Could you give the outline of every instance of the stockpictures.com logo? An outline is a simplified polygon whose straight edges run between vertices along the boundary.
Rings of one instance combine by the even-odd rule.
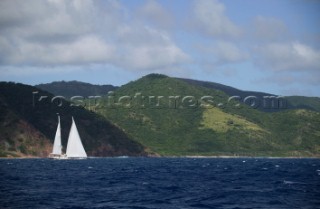
[[[210,95],[199,96],[185,95],[171,95],[167,96],[157,95],[144,95],[140,92],[136,93],[133,95],[116,95],[113,91],[109,91],[106,96],[90,96],[86,97],[82,96],[73,96],[69,98],[62,96],[55,96],[51,97],[46,95],[40,95],[38,91],[32,93],[32,99],[34,108],[35,106],[45,103],[49,103],[58,107],[62,107],[66,105],[79,107],[81,106],[91,110],[95,110],[105,108],[152,108],[163,109],[161,108],[180,109],[205,108],[211,108],[215,107],[224,108],[240,108],[244,105],[248,106],[254,109],[260,108],[267,109],[283,109],[287,108],[287,102],[285,98],[280,96],[272,96],[268,95],[259,97],[254,95],[243,97],[236,95],[227,98],[217,95],[216,96]]]

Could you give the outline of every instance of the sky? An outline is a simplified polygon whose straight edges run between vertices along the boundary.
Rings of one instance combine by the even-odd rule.
[[[64,80],[76,80],[96,84],[110,84],[119,86],[151,73],[159,73],[177,77],[216,82],[245,90],[266,92],[286,96],[291,95],[320,96],[320,1],[314,0],[165,0],[72,0],[65,1],[57,0],[0,0],[0,80],[19,82],[32,85]]]

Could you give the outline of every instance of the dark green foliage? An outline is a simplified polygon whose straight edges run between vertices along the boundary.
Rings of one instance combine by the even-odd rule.
[[[129,135],[153,151],[162,155],[226,155],[271,156],[319,156],[320,137],[319,133],[320,121],[319,113],[307,110],[283,110],[275,113],[259,111],[241,103],[240,108],[235,108],[235,102],[228,103],[228,95],[223,92],[204,85],[192,85],[187,81],[156,74],[151,74],[140,79],[129,83],[116,90],[113,99],[116,103],[108,107],[111,98],[104,97],[102,103],[96,111],[124,129]],[[199,101],[195,107],[184,107],[181,99],[185,96],[194,96],[197,100],[206,95],[212,96],[214,100],[214,106],[218,107],[218,103],[224,103],[219,109],[229,117],[241,118],[249,124],[254,124],[262,130],[251,130],[231,119],[226,121],[227,132],[218,132],[205,127],[203,123],[203,118],[206,108],[200,107]],[[149,102],[149,96],[163,96],[159,107],[155,107],[156,102]],[[136,105],[134,98],[137,95],[146,97],[141,104]],[[174,107],[170,101],[169,96],[179,96]],[[120,96],[129,96],[124,103],[119,101]]]
[[[316,97],[312,97],[296,96],[288,96],[290,97],[286,97],[286,98],[292,106],[302,109],[308,109],[320,112],[320,98]]]
[[[100,156],[109,155],[145,155],[141,144],[151,152],[166,156],[171,155],[235,155],[258,156],[320,156],[320,118],[319,107],[319,98],[301,97],[286,97],[288,104],[288,108],[275,110],[269,109],[254,109],[242,103],[237,107],[238,101],[228,101],[229,96],[238,95],[242,97],[254,95],[260,97],[273,95],[259,92],[248,92],[215,83],[173,78],[159,74],[150,74],[116,89],[113,94],[106,95],[98,101],[97,105],[89,106],[90,99],[85,100],[86,107],[71,107],[69,102],[63,100],[63,106],[59,107],[50,102],[53,95],[25,85],[9,83],[0,83],[0,120],[1,124],[0,129],[1,136],[11,146],[6,148],[1,144],[0,155],[4,155],[19,146],[20,141],[9,137],[1,131],[10,129],[11,125],[22,119],[27,121],[49,138],[53,140],[57,123],[56,118],[56,113],[60,113],[63,130],[62,137],[65,146],[71,122],[71,115],[74,116],[86,149],[92,155]],[[40,91],[36,96],[36,100],[41,95],[49,95],[49,100],[41,102],[35,102],[35,107],[32,108],[32,91]],[[89,92],[72,87],[75,91],[70,93],[85,96]],[[213,100],[203,103],[202,96],[211,96]],[[203,104],[213,107],[215,111],[209,111]],[[90,94],[96,94],[94,90],[89,88]]]
[[[312,110],[320,112],[320,98],[315,97],[293,96],[287,96],[282,99],[285,101],[285,104],[279,108],[268,108],[270,104],[268,104],[268,100],[262,99],[266,96],[277,96],[272,94],[262,92],[248,91],[240,90],[232,87],[217,83],[211,82],[201,81],[189,79],[177,78],[178,79],[186,82],[189,84],[196,86],[203,87],[211,89],[223,91],[225,93],[230,96],[240,96],[242,99],[242,103],[244,99],[249,96],[254,96],[258,98],[259,104],[256,109],[265,112],[275,112],[282,111],[290,109],[305,109]],[[266,103],[265,105],[264,107],[264,103]]]
[[[53,141],[57,125],[57,113],[61,115],[62,138],[62,143],[65,148],[71,124],[71,115],[75,118],[76,123],[85,148],[89,156],[95,156],[136,155],[145,155],[144,148],[138,143],[131,140],[125,133],[101,116],[87,110],[82,107],[72,106],[68,101],[62,100],[62,107],[51,102],[53,95],[31,86],[20,84],[0,82],[0,118],[2,117],[0,129],[6,130],[6,134],[11,132],[7,129],[8,123],[16,123],[15,121],[23,120],[32,125],[37,130],[38,130],[48,138]],[[47,96],[48,98],[39,101],[40,96]],[[20,147],[21,152],[26,152],[25,147]],[[10,138],[6,141],[10,140],[14,142],[19,139]],[[4,137],[1,133],[0,139]],[[37,94],[32,93],[37,92]]]
[[[36,87],[45,91],[47,91],[57,96],[63,96],[69,99],[74,96],[81,96],[85,97],[92,96],[98,96],[107,94],[110,91],[112,91],[119,88],[111,85],[95,85],[87,83],[76,81],[71,81],[67,82],[65,81],[61,81],[59,82],[54,82],[46,84],[42,84],[36,85]]]

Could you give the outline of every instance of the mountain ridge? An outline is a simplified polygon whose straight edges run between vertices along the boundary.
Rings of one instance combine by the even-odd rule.
[[[104,118],[79,106],[74,106],[69,102],[65,100],[51,100],[55,97],[49,93],[28,85],[12,83],[13,82],[0,82],[0,109],[2,117],[0,119],[0,152],[2,156],[32,156],[45,157],[51,150],[54,136],[57,124],[57,118],[56,113],[60,113],[61,117],[62,137],[62,141],[63,147],[66,147],[68,134],[71,124],[71,116],[74,116],[84,146],[89,156],[117,156],[121,155],[138,156],[143,156],[147,155],[142,145],[134,141],[119,128],[115,126]],[[44,153],[34,152],[34,146],[29,146],[30,143],[36,144],[44,144],[40,150],[44,150]],[[15,127],[21,127],[20,123],[25,124],[31,131],[23,128],[15,129]],[[23,152],[19,147],[24,146]]]
[[[86,97],[91,96],[97,96],[105,94],[110,91],[112,91],[118,88],[119,87],[108,84],[102,85],[94,84],[86,83],[88,82],[77,81],[73,80],[75,81],[55,81],[50,83],[42,84],[38,84],[34,86],[45,91],[47,91],[57,96],[63,96],[67,98],[69,98],[73,96],[82,96]]]
[[[273,112],[282,111],[286,109],[305,109],[312,110],[320,112],[320,97],[294,96],[281,96],[281,98],[284,98],[285,104],[285,108],[266,108],[266,106],[270,106],[270,104],[264,104],[265,102],[264,97],[278,97],[278,95],[273,94],[265,92],[254,91],[248,90],[243,90],[226,85],[214,82],[208,81],[203,81],[185,78],[181,78],[173,77],[176,79],[184,81],[192,85],[197,86],[201,86],[206,88],[218,90],[222,91],[231,97],[232,96],[238,96],[241,98],[239,101],[245,104],[244,100],[248,97],[257,97],[257,101],[260,103],[258,107],[254,107],[260,111],[269,112]],[[57,96],[63,96],[67,99],[69,99],[73,96],[81,96],[85,97],[94,96],[101,96],[105,95],[110,91],[114,91],[121,87],[108,84],[103,85],[93,84],[88,83],[79,81],[56,81],[51,83],[43,84],[38,84],[34,86],[49,92]],[[142,77],[144,77],[153,79],[163,77],[168,77],[168,76],[161,74],[152,73]],[[250,104],[250,99],[248,99],[248,100]]]
[[[113,108],[105,108],[108,103],[108,96],[103,97],[101,107],[94,110],[122,128],[132,137],[153,151],[164,156],[176,155],[180,156],[191,155],[231,155],[254,156],[319,156],[320,133],[317,128],[320,124],[319,113],[309,110],[291,109],[275,112],[264,112],[234,101],[227,104],[229,96],[222,91],[201,86],[191,85],[185,81],[157,74],[151,74],[122,86],[114,92],[114,101],[120,101],[121,96],[126,95],[124,103],[119,102],[114,104]],[[137,95],[144,96],[143,105],[134,103]],[[213,101],[208,100],[204,103],[200,99],[204,96],[210,96]],[[170,107],[170,96],[173,102]],[[157,103],[155,99],[162,97]],[[187,96],[195,96],[193,98]]]
[[[91,156],[114,156],[121,155],[144,156],[150,155],[171,156],[268,156],[283,157],[320,157],[320,113],[309,108],[308,104],[318,105],[316,98],[310,98],[305,108],[299,108],[304,97],[297,99],[295,108],[285,108],[280,111],[262,111],[237,100],[230,100],[231,93],[225,92],[230,88],[221,84],[220,89],[210,86],[205,86],[199,81],[191,84],[189,80],[174,78],[160,74],[150,74],[108,92],[104,92],[94,103],[82,94],[80,87],[76,89],[83,98],[78,101],[69,101],[42,90],[28,85],[0,82],[0,111],[5,117],[0,117],[0,156],[20,156],[45,156],[50,150],[56,127],[56,112],[62,113],[61,125],[65,128],[62,141],[65,147],[67,135],[67,131],[71,124],[71,115],[74,115],[81,135],[85,137],[84,144]],[[73,82],[72,89],[82,82]],[[42,142],[42,146],[35,149],[37,142]],[[42,96],[49,96],[42,100]],[[228,89],[222,92],[221,88]],[[94,90],[88,92],[92,95]],[[11,121],[13,125],[7,124]],[[37,150],[42,152],[33,152]]]
[[[176,78],[185,81],[193,85],[206,87],[207,88],[215,89],[220,90],[224,92],[230,96],[239,96],[243,99],[247,97],[253,96],[257,97],[261,102],[263,99],[263,97],[277,97],[278,95],[263,92],[255,91],[242,90],[229,86],[222,84],[217,83],[208,81],[202,81],[190,79],[182,78]],[[291,109],[297,109],[301,108],[305,109],[314,110],[320,112],[320,98],[318,97],[296,96],[283,96],[281,97],[287,100],[286,108]],[[260,106],[259,110],[267,112],[281,111],[281,108],[272,109],[266,108],[261,108]]]

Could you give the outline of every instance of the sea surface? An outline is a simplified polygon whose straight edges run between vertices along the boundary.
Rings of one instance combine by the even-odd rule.
[[[279,159],[257,158],[235,158],[231,159],[211,158],[94,158],[96,159],[78,160],[22,159],[0,159],[0,208],[19,208],[23,209],[30,208],[34,209],[39,208],[113,208],[152,209],[156,208],[167,209],[211,208],[236,209],[250,208],[257,209],[261,208],[276,209],[293,209],[297,208],[310,209],[320,208],[320,159]]]

